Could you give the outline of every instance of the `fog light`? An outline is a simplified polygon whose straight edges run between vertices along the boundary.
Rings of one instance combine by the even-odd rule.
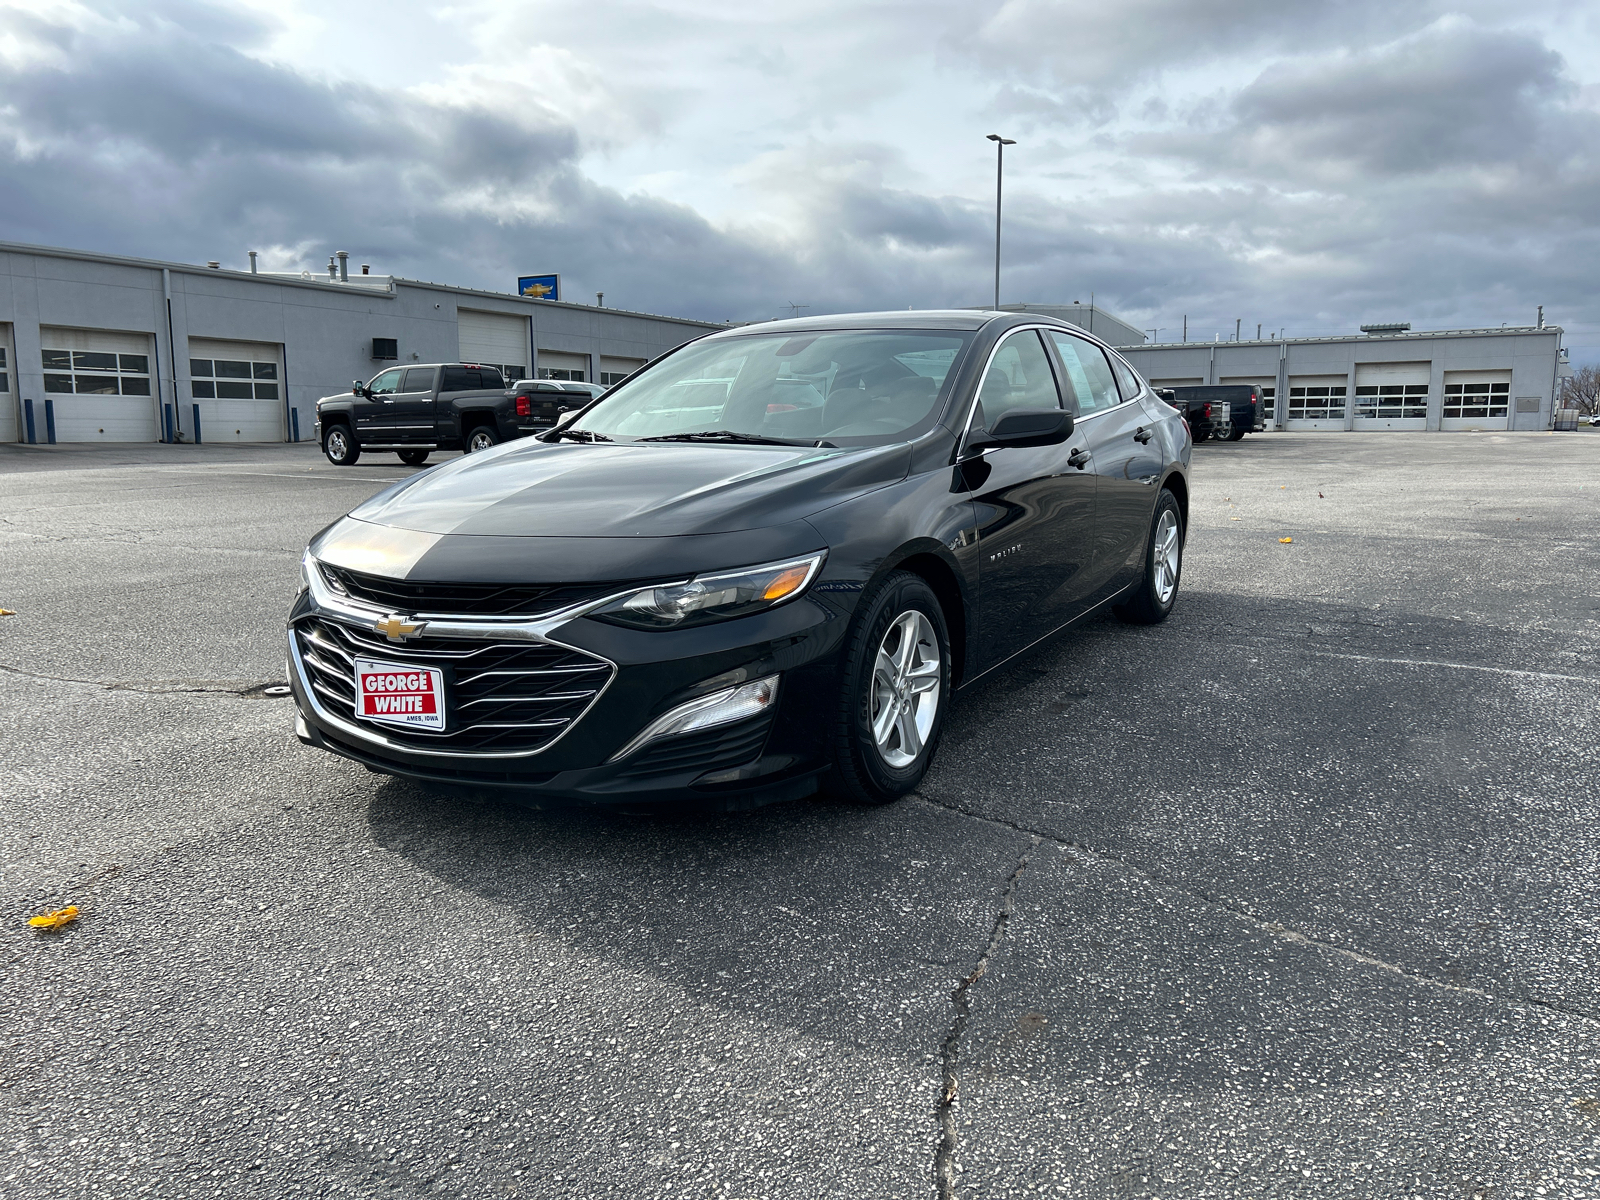
[[[608,761],[616,762],[649,743],[668,737],[737,722],[767,711],[775,701],[780,676],[775,674],[753,682],[721,690],[680,705],[657,718]]]

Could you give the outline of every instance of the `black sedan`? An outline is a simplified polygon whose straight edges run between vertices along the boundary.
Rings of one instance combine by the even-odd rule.
[[[1021,313],[912,312],[801,319],[730,330],[680,346],[550,432],[437,466],[378,494],[310,542],[287,634],[300,740],[390,774],[520,789],[522,793],[596,804],[691,800],[728,807],[827,788],[860,803],[885,803],[913,789],[929,767],[953,693],[1105,604],[1141,624],[1162,621],[1177,598],[1186,525],[1191,444],[1184,424],[1113,350],[1069,325]]]

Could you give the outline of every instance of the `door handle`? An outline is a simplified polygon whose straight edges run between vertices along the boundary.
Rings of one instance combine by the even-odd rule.
[[[1068,464],[1074,468],[1083,469],[1091,459],[1091,455],[1081,447],[1074,450],[1069,457]]]
[[[1147,427],[1140,427],[1133,436],[1134,440],[1142,444],[1148,444],[1151,440],[1153,436],[1151,430]]]
[[[391,404],[395,402],[393,399],[385,398],[381,403],[387,404]]]

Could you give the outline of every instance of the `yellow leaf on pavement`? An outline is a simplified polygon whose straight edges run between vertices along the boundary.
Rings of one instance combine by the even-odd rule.
[[[1284,537],[1279,539],[1281,544],[1289,544],[1294,540],[1290,537]]]
[[[70,905],[65,908],[42,915],[30,918],[28,924],[33,927],[43,929],[56,929],[77,919],[80,911],[76,905]]]
[[[0,616],[6,616],[17,615],[14,610],[0,608]]]

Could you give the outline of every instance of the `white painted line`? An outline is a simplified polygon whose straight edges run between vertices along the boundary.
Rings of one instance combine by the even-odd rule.
[[[1572,682],[1600,685],[1600,678],[1559,674],[1500,667],[1431,660],[1417,660],[1310,650],[1306,652],[1315,656],[1345,660],[1397,665],[1434,667],[1491,673],[1537,680]]]

